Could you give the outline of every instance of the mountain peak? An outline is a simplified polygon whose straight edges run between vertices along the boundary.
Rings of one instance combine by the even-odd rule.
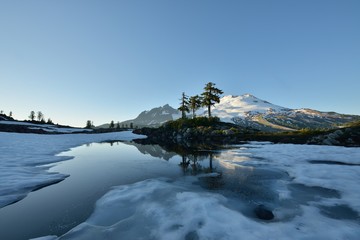
[[[246,93],[248,94],[238,95],[226,95],[221,98],[221,99],[228,100],[232,100],[239,99],[240,101],[255,100],[266,102],[267,101],[264,101],[258,98],[251,94],[250,94]]]
[[[219,103],[214,106],[213,114],[219,117],[224,121],[233,122],[233,118],[244,118],[251,115],[264,114],[276,112],[280,112],[286,108],[272,104],[271,103],[258,98],[253,95],[249,94],[245,94],[240,96],[228,95],[221,98]]]
[[[243,93],[242,97],[247,98],[257,98],[253,95],[248,93],[244,94]]]

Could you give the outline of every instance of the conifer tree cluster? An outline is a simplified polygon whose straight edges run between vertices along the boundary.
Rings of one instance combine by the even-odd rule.
[[[35,111],[31,111],[29,117],[28,117],[32,122],[36,121],[41,123],[54,124],[52,120],[49,118],[47,119],[49,120],[45,121],[45,115],[40,111],[39,110],[36,114]],[[11,114],[12,116],[12,112],[10,112]]]
[[[9,117],[10,118],[14,117],[13,116],[13,112],[11,110],[7,116],[6,113],[2,110],[0,110],[0,115]]]
[[[190,113],[190,109],[192,112],[192,117],[194,118],[196,117],[195,112],[201,107],[207,107],[208,111],[208,116],[210,119],[211,115],[211,106],[215,105],[215,103],[219,103],[221,94],[223,94],[223,91],[215,87],[215,83],[210,82],[205,85],[204,90],[204,92],[200,95],[202,96],[196,95],[189,98],[185,93],[185,92],[182,93],[182,97],[180,100],[180,107],[177,109],[182,112],[182,118],[185,119],[186,117],[186,113]]]
[[[93,122],[91,120],[87,120],[85,128],[88,129],[92,129],[94,126]]]

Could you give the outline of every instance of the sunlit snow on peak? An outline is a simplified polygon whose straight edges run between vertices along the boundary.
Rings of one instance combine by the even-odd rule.
[[[220,103],[214,105],[213,114],[214,115],[218,116],[222,121],[231,122],[233,118],[242,118],[250,114],[257,114],[262,113],[262,114],[282,111],[286,109],[286,108],[272,104],[266,101],[260,99],[250,94],[243,94],[245,95],[237,96],[229,95],[225,96],[220,99]]]

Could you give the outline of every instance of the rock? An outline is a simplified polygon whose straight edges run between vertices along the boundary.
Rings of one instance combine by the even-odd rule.
[[[329,145],[330,146],[334,144],[328,139],[324,139],[326,140],[323,140],[322,144],[323,142],[323,145]]]
[[[337,138],[338,137],[344,134],[342,130],[337,130],[333,133],[336,134]]]
[[[226,129],[228,130],[224,130],[224,134],[227,135],[233,135],[234,133],[235,132],[230,129]]]
[[[181,134],[177,134],[176,137],[176,141],[179,142],[180,142],[182,138]]]
[[[274,214],[263,205],[262,204],[258,206],[257,206],[254,211],[256,215],[259,219],[266,220],[272,220],[274,218]]]

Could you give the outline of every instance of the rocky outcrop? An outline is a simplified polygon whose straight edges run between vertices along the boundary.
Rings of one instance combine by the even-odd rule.
[[[243,139],[242,136],[247,132],[253,131],[248,129],[240,128],[233,124],[219,122],[211,126],[192,126],[177,128],[164,127],[156,128],[144,128],[135,130],[134,133],[146,135],[148,136],[148,141],[155,143],[168,143],[188,145],[200,142],[203,143],[221,143],[226,144],[237,143]]]
[[[360,123],[354,123],[344,128],[339,128],[335,130],[317,130],[305,129],[298,131],[287,131],[271,133],[259,131],[251,128],[245,128],[238,125],[226,122],[222,122],[216,117],[211,118],[200,117],[192,119],[179,119],[174,121],[170,121],[158,128],[146,128],[138,129],[133,133],[142,134],[148,136],[147,142],[163,145],[175,144],[192,145],[200,143],[209,144],[235,144],[247,141],[269,141],[275,143],[312,144],[319,145],[352,146],[360,146]]]
[[[349,127],[347,128],[339,129],[335,131],[329,132],[331,133],[322,134],[313,137],[306,142],[309,144],[332,145],[339,146],[360,146],[360,127]]]

